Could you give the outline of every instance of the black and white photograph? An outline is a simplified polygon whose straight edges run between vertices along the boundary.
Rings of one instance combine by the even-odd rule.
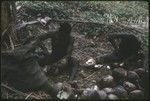
[[[1,1],[1,99],[8,99],[37,100],[116,100],[149,100],[149,1],[16,1],[10,0],[12,1]]]

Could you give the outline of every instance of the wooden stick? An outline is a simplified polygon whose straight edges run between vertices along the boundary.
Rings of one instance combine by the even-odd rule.
[[[19,43],[19,40],[17,36],[17,31],[16,33],[15,28],[13,28],[13,36],[15,41],[16,39],[16,43],[15,44]]]
[[[8,91],[6,97],[7,95],[7,100],[8,98]]]
[[[9,48],[5,40],[4,43],[7,49]]]
[[[100,71],[97,71],[93,73],[81,81],[86,80],[91,77],[98,73]],[[90,82],[88,81],[90,80],[86,81],[80,86],[84,86],[87,82]]]
[[[31,92],[25,99],[28,99],[32,94]]]
[[[7,28],[2,32],[2,37],[3,37],[10,27],[10,23]]]
[[[97,73],[97,71],[93,73],[87,77],[82,80],[86,80],[91,77]]]
[[[14,92],[20,95],[27,97],[28,95],[28,94],[22,92],[8,86],[2,83],[1,82],[1,86],[8,89],[9,90]],[[39,98],[32,95],[29,96],[30,97],[31,97],[36,99],[40,99]]]
[[[14,46],[13,41],[10,35],[9,36],[10,43],[12,50],[14,50]]]

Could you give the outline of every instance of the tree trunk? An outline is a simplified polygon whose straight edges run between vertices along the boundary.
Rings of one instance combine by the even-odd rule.
[[[14,14],[15,16],[14,10],[15,12],[14,8],[15,10],[14,6],[15,8],[15,2],[13,2],[3,1],[1,5],[1,32],[2,30],[1,37],[1,48],[4,49],[14,49],[15,45],[17,45],[19,43],[17,38],[16,36],[16,32],[14,27],[15,23],[14,20],[15,22],[15,18]]]

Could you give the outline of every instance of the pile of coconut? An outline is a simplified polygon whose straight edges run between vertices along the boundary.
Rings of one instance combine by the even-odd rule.
[[[89,59],[86,63],[91,69],[91,67],[96,68],[104,68],[107,70],[111,71],[111,73],[100,78],[96,80],[95,81],[95,85],[93,85],[84,89],[78,89],[78,83],[75,81],[66,86],[67,85],[63,86],[65,85],[61,83],[58,83],[54,86],[56,90],[57,94],[57,97],[60,99],[91,99],[91,100],[95,99],[99,99],[103,100],[108,99],[112,100],[123,99],[146,99],[148,92],[148,71],[144,70],[143,68],[139,68],[131,70],[128,70],[122,67],[121,68],[122,64],[120,64],[120,67],[112,68],[111,67],[107,65],[95,64],[95,60],[93,59]]]

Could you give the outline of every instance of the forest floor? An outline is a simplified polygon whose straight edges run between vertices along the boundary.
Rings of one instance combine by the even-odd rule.
[[[77,59],[78,60],[80,65],[79,66],[78,71],[76,75],[75,81],[77,82],[79,90],[80,89],[84,89],[91,86],[96,84],[96,80],[104,76],[105,75],[110,74],[110,70],[108,70],[105,68],[98,68],[100,69],[92,68],[87,68],[84,66],[87,60],[91,59],[89,58],[94,58],[98,56],[102,56],[108,54],[110,54],[113,50],[113,48],[109,42],[107,41],[105,36],[101,36],[93,39],[89,38],[86,38],[86,36],[74,32],[72,34],[75,40],[74,44],[73,57]],[[68,84],[70,83],[68,74],[67,70],[60,66],[57,65],[62,63],[58,63],[51,66],[48,66],[49,68],[46,74],[49,79],[49,81],[51,81],[55,83],[60,82],[67,85]],[[32,92],[27,92],[26,95],[23,95],[19,93],[14,93],[16,92],[7,89],[1,86],[2,98],[7,99],[32,99],[34,95],[35,100],[36,99],[49,99],[49,95],[42,91]],[[58,67],[60,68],[58,70],[57,66]],[[56,68],[54,68],[55,66]]]
[[[92,39],[88,39],[84,36],[86,35],[81,35],[77,33],[73,33],[73,36],[75,40],[73,53],[73,57],[77,59],[78,60],[80,65],[75,79],[78,83],[79,88],[83,89],[87,87],[89,87],[95,83],[94,81],[98,78],[99,78],[104,75],[107,74],[107,71],[103,72],[105,71],[101,69],[92,69],[86,68],[83,66],[87,60],[93,57],[100,56],[107,54],[109,54],[112,50],[113,49],[110,44],[110,43],[106,41],[104,37],[103,37],[96,39],[96,41]],[[59,82],[61,82],[65,84],[69,82],[68,73],[63,70],[65,69],[62,69],[62,72],[57,73],[53,73],[55,72],[51,70],[48,71],[47,75],[50,81],[52,81],[56,83]],[[2,98],[9,99],[19,99],[17,98],[25,99],[26,97],[15,93],[12,91],[6,89],[2,87],[1,86],[2,90]],[[37,91],[39,92],[29,92],[26,94],[30,95],[30,94],[34,95],[38,99],[45,99],[49,98],[47,94],[41,91]]]

